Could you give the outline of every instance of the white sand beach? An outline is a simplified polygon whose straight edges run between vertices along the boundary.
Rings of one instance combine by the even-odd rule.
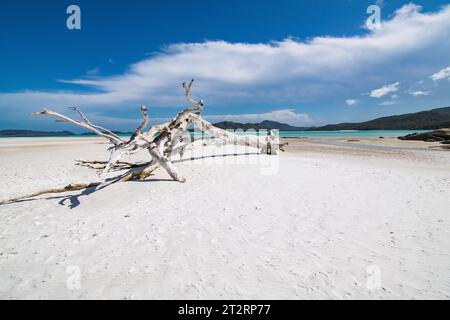
[[[147,181],[119,183],[95,192],[76,192],[40,196],[34,199],[0,206],[0,299],[73,299],[438,299],[450,299],[450,151],[427,150],[428,143],[387,139],[363,140],[334,145],[321,144],[310,139],[289,139],[290,145],[280,156],[253,155],[181,162],[176,164],[188,181],[184,184],[173,182],[163,170],[158,170]],[[76,159],[107,160],[106,145],[98,138],[0,138],[0,201],[43,189],[92,180],[97,176],[94,170],[74,165]]]

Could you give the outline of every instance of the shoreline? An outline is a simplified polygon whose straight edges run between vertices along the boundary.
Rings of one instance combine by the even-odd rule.
[[[387,137],[396,137],[397,133],[399,136],[417,132],[418,133],[428,132],[433,130],[427,130],[423,129],[417,130],[379,130],[375,129],[373,130],[345,130],[323,131],[308,130],[302,131],[279,131],[280,137],[285,138],[293,138],[302,137],[299,135],[304,135],[308,137],[320,136],[331,137],[337,136],[346,137],[376,137],[380,133],[387,133]],[[49,135],[27,136],[0,136],[0,139],[19,138],[91,138],[97,136],[94,134],[73,134],[71,135]],[[119,134],[120,137],[130,137],[132,134]],[[250,131],[250,135],[251,134],[259,131]],[[194,131],[190,134],[194,134],[197,132]]]

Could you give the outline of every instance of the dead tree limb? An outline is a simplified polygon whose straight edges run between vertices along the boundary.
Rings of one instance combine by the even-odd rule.
[[[93,127],[114,137],[118,139],[118,140],[122,140],[120,137],[108,129],[105,128],[101,126],[96,125],[90,122],[86,116],[76,107],[69,107],[69,109],[74,111],[78,113],[85,122]]]
[[[203,100],[197,100],[191,97],[190,95],[190,91],[192,87],[194,80],[193,78],[189,83],[187,86],[185,81],[182,82],[182,86],[185,90],[185,95],[188,101],[193,104],[197,107],[199,108],[203,108],[204,104]]]
[[[66,193],[64,192],[83,190],[91,187],[95,187],[99,186],[102,182],[95,182],[91,183],[78,183],[70,184],[62,188],[47,189],[23,196],[18,196],[20,197],[13,198],[0,202],[0,205],[17,202],[28,199],[37,197],[38,196],[47,194],[60,193]]]
[[[62,121],[71,123],[84,128],[93,132],[100,136],[105,138],[115,145],[119,144],[124,143],[124,141],[118,137],[103,132],[99,130],[99,129],[87,122],[75,120],[63,115],[53,111],[43,108],[43,110],[44,111],[31,113],[31,115],[49,115],[57,118]]]
[[[2,205],[21,201],[37,197],[43,195],[64,193],[74,191],[84,190],[90,188],[94,188],[98,190],[102,189],[114,183],[119,182],[126,182],[134,180],[143,180],[149,177],[158,167],[152,162],[146,164],[140,165],[108,181],[100,181],[84,183],[73,183],[61,188],[57,188],[47,189],[36,192],[30,194],[9,199],[4,201],[0,201],[0,205]]]
[[[111,152],[108,161],[92,161],[78,160],[76,164],[102,171],[98,181],[87,183],[77,183],[68,185],[62,188],[49,189],[5,201],[0,204],[23,200],[45,194],[54,193],[60,193],[85,189],[93,187],[98,190],[117,182],[124,182],[137,179],[145,179],[159,167],[164,168],[172,179],[182,183],[186,182],[186,178],[181,175],[171,159],[175,156],[182,158],[185,152],[211,143],[229,144],[256,147],[260,153],[276,154],[286,144],[280,144],[278,137],[274,135],[272,131],[268,131],[268,135],[239,135],[216,127],[201,117],[204,106],[204,101],[192,98],[190,94],[194,80],[190,80],[189,84],[182,83],[186,98],[194,107],[183,110],[169,122],[151,127],[146,131],[142,131],[148,126],[149,118],[145,105],[140,109],[143,120],[128,140],[123,139],[111,131],[101,126],[91,123],[85,115],[76,107],[69,108],[78,113],[82,119],[81,121],[44,108],[41,112],[32,113],[32,115],[48,115],[56,118],[61,121],[68,122],[91,131],[109,141],[113,145],[107,149]],[[120,160],[123,155],[137,153],[145,150],[150,157],[149,162],[143,163],[125,162]],[[207,139],[193,140],[187,129],[193,124],[198,130],[211,137]],[[106,174],[114,168],[118,170],[125,171],[112,178],[106,178]]]

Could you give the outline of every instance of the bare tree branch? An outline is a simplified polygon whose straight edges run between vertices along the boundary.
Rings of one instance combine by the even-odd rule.
[[[76,107],[69,107],[69,109],[74,111],[78,113],[85,122],[95,128],[112,136],[116,137],[116,138],[121,140],[121,138],[111,131],[101,126],[96,125],[90,122],[84,114]]]
[[[188,84],[182,83],[187,100],[196,107],[185,109],[169,122],[151,127],[147,132],[141,132],[148,126],[149,118],[146,106],[141,106],[142,121],[128,141],[123,140],[111,131],[102,127],[92,124],[82,112],[76,107],[69,108],[81,115],[82,121],[75,120],[66,116],[44,108],[41,112],[32,113],[32,115],[50,115],[62,121],[71,123],[89,130],[110,141],[114,145],[109,149],[111,152],[108,161],[92,161],[78,160],[76,164],[102,171],[100,181],[71,184],[62,188],[49,189],[1,202],[3,204],[17,201],[51,193],[61,193],[94,187],[98,190],[118,182],[124,182],[136,179],[144,179],[154,172],[158,167],[164,168],[172,179],[182,183],[186,182],[186,178],[181,175],[171,160],[173,156],[183,157],[185,151],[194,149],[198,147],[213,143],[241,145],[255,147],[261,153],[275,154],[287,144],[281,143],[271,130],[267,135],[238,135],[216,127],[200,116],[204,106],[203,101],[192,98],[190,94],[194,79]],[[146,150],[150,158],[148,162],[144,163],[124,162],[119,159],[125,154],[131,154]],[[190,125],[197,127],[202,133],[206,133],[211,138],[192,141],[192,137],[188,131]],[[112,178],[106,178],[105,174],[114,168],[118,170],[128,170]]]
[[[107,139],[113,144],[116,145],[123,143],[124,143],[124,141],[118,137],[105,133],[102,132],[97,128],[89,123],[82,121],[75,120],[63,115],[53,111],[48,110],[44,107],[43,110],[44,111],[31,113],[31,115],[49,115],[57,118],[63,121],[71,123],[84,128],[88,130],[92,131],[98,135]]]
[[[185,95],[188,101],[193,104],[198,108],[199,108],[203,109],[204,103],[202,100],[197,100],[191,97],[190,95],[190,91],[194,81],[194,79],[193,78],[187,86],[185,81],[182,82],[182,86],[185,90]]]

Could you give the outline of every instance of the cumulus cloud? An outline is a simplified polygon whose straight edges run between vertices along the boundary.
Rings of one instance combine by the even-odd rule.
[[[390,93],[395,92],[399,90],[400,83],[398,82],[395,83],[386,85],[383,86],[383,87],[371,91],[370,96],[376,98],[380,98]]]
[[[447,78],[450,80],[450,67],[446,67],[448,68],[443,69],[436,73],[431,76],[430,78],[435,81],[440,80]]]
[[[247,114],[238,114],[216,115],[209,115],[204,117],[212,121],[222,121],[245,122],[260,122],[265,120],[269,120],[294,125],[310,125],[313,121],[307,114],[303,113],[296,113],[294,109],[283,109],[263,113]]]
[[[348,99],[344,102],[349,106],[353,106],[358,104],[359,102],[359,100],[355,99]]]

